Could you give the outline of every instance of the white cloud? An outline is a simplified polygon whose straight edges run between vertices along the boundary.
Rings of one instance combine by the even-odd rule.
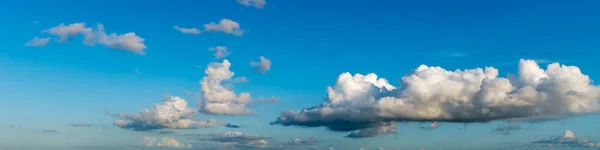
[[[542,146],[551,146],[570,147],[600,147],[600,143],[597,143],[583,139],[581,139],[577,138],[573,132],[569,130],[565,130],[562,136],[557,136],[537,141],[533,142],[533,144],[542,144]]]
[[[215,59],[220,59],[224,58],[230,54],[227,47],[223,46],[215,46],[217,47],[213,47],[209,48],[209,51],[213,51],[215,52],[213,56],[215,56]]]
[[[185,144],[181,143],[176,139],[168,137],[164,137],[157,141],[155,137],[144,137],[144,144],[146,147],[150,147],[169,148],[192,148],[192,145],[190,144]]]
[[[42,32],[48,33],[52,35],[57,36],[59,37],[59,41],[64,42],[69,40],[69,37],[78,35],[88,33],[92,31],[92,28],[87,28],[85,23],[81,22],[82,23],[75,23],[67,25],[63,23],[59,24],[59,25],[43,31]]]
[[[238,95],[232,90],[228,88],[221,83],[224,81],[231,80],[235,73],[229,70],[231,63],[227,60],[223,60],[222,63],[213,62],[208,65],[205,71],[206,76],[200,81],[201,89],[203,93],[203,100],[202,111],[206,113],[224,115],[232,115],[249,114],[254,113],[245,106],[251,101],[251,97],[250,93],[243,92]]]
[[[257,8],[263,8],[266,3],[266,0],[236,0],[238,3],[246,6],[249,6]]]
[[[27,42],[26,42],[25,46],[32,47],[42,47],[49,43],[50,39],[51,39],[50,37],[44,38],[34,37],[33,39]]]
[[[142,131],[160,129],[164,128],[183,129],[191,128],[204,127],[224,126],[225,123],[218,122],[214,119],[205,121],[198,121],[191,117],[199,111],[197,109],[189,108],[187,107],[188,103],[184,99],[175,96],[171,96],[166,98],[164,102],[156,104],[154,104],[152,108],[144,110],[140,112],[132,114],[117,114],[112,116],[118,117],[119,119],[114,121],[114,125],[122,128],[129,129],[137,131]]]
[[[94,45],[99,44],[111,48],[124,50],[139,54],[146,54],[143,50],[147,48],[144,43],[144,39],[138,36],[133,32],[118,35],[115,33],[105,34],[104,28],[102,24],[98,24],[96,31],[86,33],[85,36],[84,43],[87,45]]]
[[[218,32],[222,32],[239,36],[243,35],[245,31],[243,31],[240,27],[239,23],[236,22],[232,20],[223,18],[225,19],[220,20],[219,23],[211,22],[207,24],[204,25],[204,29],[207,31]]]
[[[352,131],[384,126],[384,122],[407,121],[455,122],[469,123],[543,116],[548,115],[576,115],[596,113],[600,112],[600,105],[597,101],[600,97],[600,88],[592,84],[588,76],[582,73],[578,67],[561,65],[557,63],[549,64],[546,70],[540,68],[536,62],[531,60],[520,60],[518,76],[510,76],[506,78],[498,77],[499,71],[493,67],[479,68],[467,70],[448,71],[440,67],[431,67],[422,65],[401,79],[400,88],[396,88],[383,79],[374,74],[367,75],[344,73],[339,76],[336,85],[327,88],[328,95],[324,102],[316,107],[300,110],[291,110],[283,112],[273,124],[313,127],[324,126],[331,130],[338,131]]]
[[[260,62],[250,62],[250,64],[253,68],[254,66],[254,72],[257,73],[264,73],[270,70],[271,65],[271,61],[263,56],[259,56]]]
[[[201,32],[202,31],[196,28],[183,28],[178,26],[174,26],[173,28],[178,31],[182,33],[189,34],[200,34]]]

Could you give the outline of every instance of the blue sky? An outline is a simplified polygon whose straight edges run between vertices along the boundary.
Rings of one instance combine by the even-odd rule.
[[[344,138],[349,132],[329,131],[323,123],[318,127],[269,125],[286,111],[311,108],[324,102],[328,86],[334,86],[339,75],[345,72],[365,74],[374,73],[396,87],[401,87],[402,77],[408,75],[420,65],[439,66],[449,71],[491,66],[499,70],[499,77],[517,73],[520,59],[533,59],[545,70],[547,64],[555,62],[577,67],[592,80],[600,78],[600,71],[596,70],[596,50],[600,49],[600,23],[598,19],[600,2],[589,0],[563,2],[547,1],[478,1],[472,0],[450,1],[393,1],[389,0],[363,1],[319,1],[315,0],[293,1],[268,0],[259,8],[234,0],[184,0],[175,2],[157,1],[127,1],[107,0],[100,2],[65,0],[52,1],[23,0],[4,2],[0,7],[0,30],[3,34],[0,38],[0,94],[4,106],[0,110],[3,126],[0,130],[0,144],[10,149],[35,149],[39,147],[56,147],[62,149],[77,147],[114,149],[121,147],[143,148],[142,137],[171,137],[200,149],[197,145],[198,141],[188,139],[184,134],[218,134],[226,132],[241,132],[269,138],[269,145],[284,145],[296,138],[306,139],[313,137],[319,141],[314,145],[324,149],[330,146],[340,149],[376,148],[435,149],[490,149],[507,147],[506,143],[522,145],[553,136],[559,136],[568,129],[574,132],[578,138],[599,141],[597,116],[591,115],[532,124],[519,122],[521,129],[508,135],[498,135],[490,131],[506,122],[499,120],[483,123],[448,123],[440,120],[440,127],[425,131],[418,128],[429,124],[397,120],[396,133],[364,138]],[[210,62],[222,63],[224,59],[216,59],[208,48],[224,45],[230,53],[226,58],[231,64],[230,70],[235,73],[234,77],[247,77],[248,83],[235,83],[233,90],[237,94],[248,91],[256,102],[261,97],[278,97],[281,101],[246,107],[256,112],[252,115],[225,115],[205,112],[195,113],[194,118],[201,120],[212,119],[243,126],[239,128],[218,127],[190,129],[160,129],[173,131],[177,134],[161,135],[153,131],[134,131],[113,125],[115,119],[104,112],[133,114],[161,102],[165,95],[179,96],[187,100],[190,108],[203,109],[191,93],[203,94],[200,83]],[[62,24],[82,23],[96,31],[98,23],[104,25],[105,33],[123,34],[131,32],[144,39],[143,55],[100,41],[93,45],[84,44],[84,35],[98,35],[85,32],[71,36],[69,41],[60,42],[56,35],[43,31]],[[212,22],[219,23],[223,18],[237,22],[244,35],[235,35],[220,31],[211,31],[203,26]],[[258,62],[261,55],[272,61],[269,72],[255,73],[249,62]],[[42,46],[24,46],[32,37],[53,38]],[[174,26],[201,29],[201,34],[186,34],[175,30]],[[91,128],[71,127],[73,123],[92,124]],[[41,130],[56,130],[60,133],[48,133]],[[587,111],[579,114],[595,114]]]

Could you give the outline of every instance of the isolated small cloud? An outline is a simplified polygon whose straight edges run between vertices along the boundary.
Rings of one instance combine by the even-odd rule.
[[[234,35],[239,36],[243,35],[245,31],[244,31],[240,28],[240,24],[234,21],[229,19],[223,18],[218,23],[212,22],[209,23],[204,25],[204,26],[205,31],[217,32],[221,32],[230,34]]]
[[[232,147],[249,148],[278,148],[275,146],[271,146],[268,140],[272,138],[259,136],[255,134],[247,134],[240,132],[227,132],[222,134],[191,134],[185,135],[191,138],[200,141],[206,141],[215,142],[222,146]]]
[[[225,125],[225,123],[218,122],[214,119],[203,121],[198,121],[191,117],[199,111],[195,109],[187,107],[188,103],[182,98],[174,96],[169,96],[162,103],[154,104],[152,108],[144,110],[140,112],[132,114],[118,114],[112,115],[120,119],[115,120],[113,124],[118,127],[129,129],[136,131],[143,131],[167,128],[176,129],[186,129],[202,127],[212,127]]]
[[[41,132],[48,133],[59,133],[59,131],[51,129],[44,129],[46,130],[42,130]]]
[[[144,145],[147,147],[169,148],[192,148],[192,145],[190,144],[186,144],[180,143],[177,139],[168,137],[164,137],[157,141],[155,137],[144,137]]]
[[[70,126],[75,127],[92,127],[92,125],[91,124],[79,123],[75,123],[73,124],[69,124]]]
[[[223,46],[215,46],[217,47],[213,47],[209,48],[209,51],[213,51],[215,52],[213,56],[216,58],[214,59],[221,59],[226,57],[230,54],[227,47]]]
[[[263,8],[266,3],[266,0],[236,0],[238,3],[243,5],[257,8]]]
[[[314,138],[310,137],[312,138],[309,138],[305,140],[304,140],[300,138],[296,138],[286,144],[289,145],[313,145],[318,143],[318,141]]]
[[[586,140],[577,138],[573,132],[569,130],[565,130],[562,136],[557,136],[544,139],[537,141],[531,143],[534,144],[541,144],[541,146],[564,147],[600,147],[600,143],[598,143],[591,141]]]
[[[250,65],[254,68],[254,72],[257,73],[264,73],[270,70],[271,65],[271,61],[263,56],[261,56],[259,57],[260,61],[258,62],[250,62]]]
[[[503,124],[493,129],[492,132],[495,133],[503,135],[507,135],[511,134],[512,131],[517,131],[522,129],[519,125],[515,124],[512,124],[506,125]]]
[[[68,41],[71,36],[74,36],[88,33],[92,31],[92,28],[88,28],[85,23],[81,22],[82,23],[75,23],[67,25],[63,23],[62,23],[57,26],[48,29],[41,32],[52,34],[50,35],[53,35],[59,37],[59,41],[64,42]]]
[[[131,52],[142,55],[146,53],[143,50],[147,48],[144,42],[146,40],[138,36],[133,32],[129,32],[124,34],[120,34],[112,33],[108,34],[104,31],[104,27],[102,24],[98,24],[95,31],[86,33],[84,41],[85,44],[91,46],[99,44],[110,48],[124,50]]]
[[[345,132],[359,130],[348,136],[362,137],[364,130],[375,131],[365,133],[390,133],[376,130],[380,127],[385,127],[391,122],[459,122],[464,123],[487,122],[497,120],[526,119],[544,116],[573,116],[600,113],[600,88],[592,84],[592,80],[577,67],[562,65],[555,63],[549,64],[544,71],[534,60],[519,60],[518,76],[510,76],[506,78],[498,77],[499,71],[492,67],[450,71],[442,68],[422,65],[400,79],[400,87],[396,87],[388,83],[386,79],[380,78],[375,74],[357,74],[343,73],[339,75],[335,85],[327,88],[327,96],[323,103],[306,109],[285,111],[272,123],[287,126],[318,127],[322,126],[334,131]]]
[[[51,39],[50,37],[44,38],[34,37],[33,39],[27,42],[26,42],[25,46],[30,47],[42,47],[49,43],[50,39]]]
[[[221,115],[235,115],[252,114],[253,112],[245,107],[251,101],[251,97],[250,93],[243,92],[238,95],[231,89],[222,84],[224,80],[225,81],[231,80],[235,73],[229,70],[231,63],[227,60],[223,60],[222,63],[215,62],[211,63],[207,66],[205,70],[205,74],[206,74],[200,82],[201,89],[203,93],[203,102],[201,111],[205,113]]]
[[[201,32],[202,31],[196,28],[183,28],[178,26],[174,26],[173,28],[178,31],[182,33],[189,34],[200,34]]]

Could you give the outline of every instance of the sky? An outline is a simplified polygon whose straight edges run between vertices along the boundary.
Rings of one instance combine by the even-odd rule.
[[[449,1],[435,0],[413,1],[378,0],[368,1],[342,0],[230,0],[130,1],[21,0],[3,2],[0,8],[0,56],[0,96],[3,104],[0,108],[0,148],[8,150],[59,149],[277,149],[564,149],[600,149],[600,115],[600,88],[594,81],[600,79],[596,52],[600,47],[600,1],[533,1],[525,0],[487,1],[467,0]]]

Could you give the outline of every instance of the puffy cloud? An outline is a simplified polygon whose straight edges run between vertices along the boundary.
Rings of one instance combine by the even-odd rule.
[[[113,124],[118,127],[139,131],[143,131],[167,128],[178,129],[185,129],[203,127],[225,126],[225,123],[218,122],[214,119],[203,121],[197,121],[191,117],[199,111],[195,109],[187,107],[188,103],[182,98],[174,96],[169,96],[163,103],[154,104],[152,108],[144,110],[140,112],[132,114],[120,114],[112,115],[119,118]]]
[[[202,31],[196,28],[183,28],[178,26],[174,26],[173,28],[178,31],[182,33],[189,34],[200,34],[201,32]]]
[[[69,124],[70,126],[75,127],[92,127],[92,124],[79,123],[75,123],[73,124]]]
[[[236,0],[238,3],[246,6],[249,6],[257,8],[263,8],[266,3],[266,0]]]
[[[514,124],[510,125],[505,125],[503,124],[493,129],[492,130],[493,133],[499,133],[497,134],[507,135],[511,134],[512,131],[517,131],[523,129],[518,125]]]
[[[129,51],[138,54],[146,54],[143,50],[147,48],[144,43],[144,39],[138,36],[134,32],[130,32],[123,34],[118,35],[115,33],[106,34],[104,30],[104,26],[102,24],[98,24],[97,29],[91,32],[86,32],[84,42],[87,45],[95,45],[99,44],[111,48]]]
[[[250,62],[250,64],[253,68],[254,66],[254,72],[257,73],[264,73],[270,70],[271,65],[271,61],[263,56],[259,56],[260,62]]]
[[[75,23],[67,25],[63,23],[59,24],[59,25],[43,31],[42,32],[48,33],[55,36],[59,37],[59,41],[64,42],[69,40],[69,37],[74,36],[81,34],[85,34],[91,32],[93,28],[88,28],[85,23],[81,22],[82,23]]]
[[[213,47],[209,48],[209,51],[213,51],[215,52],[214,55],[215,59],[220,59],[224,58],[230,54],[227,47],[223,46],[215,46],[217,47]]]
[[[223,60],[223,63],[214,62],[209,64],[205,70],[206,76],[200,81],[201,89],[203,93],[203,98],[202,111],[206,113],[212,114],[225,115],[232,115],[249,114],[253,113],[251,110],[246,108],[246,105],[251,101],[251,97],[250,93],[243,92],[238,95],[232,90],[226,87],[222,83],[223,81],[230,80],[234,76],[234,72],[229,70],[231,63],[227,60]]]
[[[506,78],[498,77],[498,70],[492,67],[463,70],[449,71],[439,67],[433,67],[422,65],[401,79],[399,88],[393,86],[385,79],[379,78],[374,74],[367,75],[344,73],[339,76],[335,85],[328,87],[326,101],[317,106],[301,110],[294,110],[284,111],[273,124],[289,125],[308,127],[324,126],[333,131],[350,131],[368,129],[388,126],[390,122],[404,121],[433,122],[458,122],[469,123],[546,116],[577,115],[598,113],[600,109],[598,101],[600,97],[600,88],[592,84],[590,78],[581,72],[578,67],[562,65],[555,63],[549,64],[546,70],[540,68],[536,62],[531,60],[520,60],[519,65],[518,76],[510,76]]]
[[[240,28],[240,24],[232,20],[223,18],[223,19],[220,20],[219,23],[211,22],[207,24],[204,25],[204,29],[207,31],[218,32],[222,32],[234,35],[239,36],[243,35],[245,31],[244,31]]]
[[[586,140],[577,138],[573,132],[569,130],[565,130],[562,136],[557,136],[548,138],[533,142],[533,144],[542,144],[542,146],[547,146],[576,147],[600,147],[600,143],[596,143],[591,141]]]
[[[190,144],[185,144],[181,143],[176,139],[168,137],[164,137],[157,141],[155,137],[144,137],[144,144],[146,147],[150,147],[169,148],[192,148],[192,145]]]
[[[49,43],[50,39],[51,39],[50,37],[44,38],[34,37],[33,39],[25,43],[25,46],[32,47],[42,47]]]

